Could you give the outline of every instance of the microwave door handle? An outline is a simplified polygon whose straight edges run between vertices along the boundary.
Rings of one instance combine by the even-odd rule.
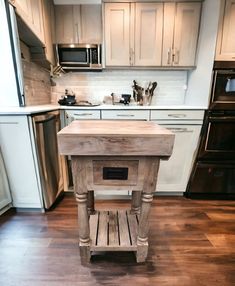
[[[90,49],[86,48],[87,62],[88,65],[89,63],[89,50]]]
[[[92,59],[93,61],[92,56],[92,49],[89,49],[90,55],[89,53],[90,58],[89,62],[91,63],[89,64],[93,64],[93,63]]]
[[[101,59],[100,55],[101,51],[100,49],[100,45],[97,45],[97,53],[98,61],[97,61],[100,66],[101,63]]]

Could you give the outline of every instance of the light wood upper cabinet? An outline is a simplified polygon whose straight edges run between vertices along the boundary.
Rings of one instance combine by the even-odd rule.
[[[105,3],[105,36],[106,58],[106,66],[161,66],[162,37],[163,17],[163,3]]]
[[[101,5],[97,4],[92,5],[90,4],[88,5],[80,5],[80,26],[79,24],[80,30],[80,37],[79,42],[82,43],[91,43],[98,44],[102,43],[102,14]]]
[[[45,34],[44,32],[45,48],[45,52],[46,58],[53,66],[55,63],[54,53],[53,46],[53,39],[54,21],[54,5],[52,1],[50,0],[43,0],[43,20]]]
[[[56,42],[61,44],[80,43],[102,43],[102,26],[101,5],[97,5],[56,5],[55,8],[56,32]]]
[[[189,68],[195,66],[195,59],[200,21],[201,7],[201,1],[196,2],[175,2],[149,3],[145,2],[131,3],[105,3],[105,40],[106,66],[135,66],[158,67],[162,66],[177,67],[184,67]]]
[[[184,3],[164,3],[164,20],[163,43],[163,49],[162,66],[169,66],[192,67],[195,65],[195,60],[197,44],[199,28],[200,21],[201,7],[201,2],[192,2],[188,3],[186,2]]]
[[[43,21],[42,0],[17,0],[13,1],[10,1],[16,8],[17,13],[22,19],[25,23],[32,31],[43,44],[44,42],[44,36]]]
[[[53,1],[49,0],[42,0],[42,19],[44,35],[44,41],[43,46],[31,46],[30,48],[31,60],[35,62],[39,65],[44,67],[45,68],[50,69],[52,64],[53,66],[55,63],[54,51],[53,46],[53,40],[54,18],[54,6]]]
[[[218,36],[217,41],[216,56],[216,60],[226,60],[235,61],[235,0],[225,0],[227,1],[222,0],[221,5],[221,12],[219,28]]]
[[[67,43],[65,44],[75,43],[76,30],[76,24],[74,23],[73,12],[73,6],[69,5],[57,5],[59,6],[55,6],[55,10],[56,36],[56,42],[59,43]]]
[[[32,25],[33,23],[34,30],[38,36],[41,41],[44,42],[44,35],[43,18],[42,1],[43,0],[31,0],[31,5],[32,21]]]
[[[161,66],[162,39],[163,17],[163,3],[136,3],[135,12],[135,41],[134,52],[135,58],[134,65],[141,66]]]
[[[130,3],[106,3],[105,6],[105,38],[106,60],[106,65],[113,66],[130,66]]]
[[[10,0],[9,2],[16,7],[17,14],[21,16],[22,20],[23,18],[25,22],[32,22],[31,4],[31,0]]]

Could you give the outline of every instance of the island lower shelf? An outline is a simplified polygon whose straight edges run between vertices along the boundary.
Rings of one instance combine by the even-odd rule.
[[[90,216],[89,222],[90,228],[90,237],[91,241],[90,248],[91,251],[137,251],[137,237],[139,221],[139,217],[137,214],[133,214],[128,210],[110,210],[108,211],[96,211],[96,213]]]

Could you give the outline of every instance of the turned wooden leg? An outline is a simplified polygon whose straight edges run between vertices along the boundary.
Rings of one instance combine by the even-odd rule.
[[[88,191],[88,200],[87,204],[88,214],[90,215],[95,214],[94,201],[94,191]]]
[[[137,238],[137,249],[136,258],[137,262],[143,262],[146,260],[148,252],[148,236],[149,222],[148,222],[151,204],[151,203],[153,199],[153,194],[151,193],[142,193],[142,205],[139,220],[139,224]]]
[[[76,199],[78,206],[78,214],[79,234],[79,243],[81,259],[82,264],[84,264],[90,261],[90,238],[89,223],[87,207],[87,193],[76,193]]]
[[[141,192],[139,191],[132,191],[132,196],[131,209],[131,213],[134,214],[138,214],[140,213],[141,203]]]

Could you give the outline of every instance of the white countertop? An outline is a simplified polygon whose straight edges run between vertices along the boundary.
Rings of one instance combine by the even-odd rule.
[[[49,111],[61,109],[59,105],[52,105],[48,104],[48,105],[26,106],[28,107],[0,107],[0,115],[27,115],[44,112]]]
[[[39,113],[43,112],[56,110],[61,109],[59,110],[71,109],[88,110],[86,109],[103,110],[204,110],[208,108],[204,106],[200,106],[178,105],[164,105],[159,106],[155,105],[148,106],[130,105],[111,105],[103,104],[96,106],[64,106],[48,104],[49,105],[26,106],[28,107],[0,107],[0,115],[27,115]]]

